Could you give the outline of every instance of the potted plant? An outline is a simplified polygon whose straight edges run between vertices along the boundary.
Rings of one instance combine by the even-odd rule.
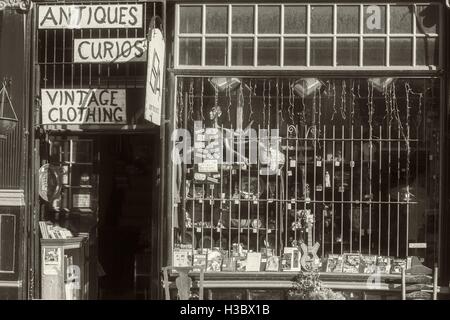
[[[340,292],[336,292],[329,288],[324,288],[322,282],[319,278],[319,273],[316,271],[305,273],[301,271],[293,280],[293,287],[288,293],[288,299],[293,300],[346,300],[345,296]]]

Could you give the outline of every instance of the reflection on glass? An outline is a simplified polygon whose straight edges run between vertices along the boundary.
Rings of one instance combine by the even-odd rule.
[[[417,16],[416,33],[427,34],[431,33],[436,34],[438,33],[439,9],[438,5],[422,5],[417,7],[417,13],[416,18]]]
[[[386,6],[374,5],[368,5],[364,7],[364,22],[363,20],[364,33],[370,34],[377,33],[386,33]]]
[[[254,46],[254,42],[252,38],[232,38],[232,66],[248,66],[253,65]]]
[[[333,42],[331,38],[313,38],[310,40],[311,50],[310,54],[311,66],[331,66],[332,62]]]
[[[285,38],[284,43],[284,66],[306,66],[306,38]]]
[[[280,64],[280,42],[279,38],[259,38],[258,41],[258,65],[262,65],[277,66]]]
[[[206,65],[211,65],[222,66],[227,65],[227,38],[205,38],[205,61]]]
[[[254,33],[254,6],[232,6],[232,33]]]
[[[364,39],[363,62],[363,66],[386,66],[386,42],[385,38],[367,38]]]
[[[338,33],[359,33],[359,6],[337,6],[337,27]]]
[[[258,33],[272,33],[272,34],[276,33],[280,33],[280,24],[281,6],[258,6]]]
[[[202,33],[202,6],[180,6],[180,23],[179,27],[180,33]]]
[[[284,23],[284,32],[287,34],[306,34],[306,23],[307,19],[306,14],[306,6],[290,6],[286,5],[284,9],[285,14]]]
[[[390,65],[397,66],[408,66],[412,65],[412,38],[390,38]]]
[[[180,38],[179,43],[179,65],[201,65],[201,38]]]
[[[227,33],[228,19],[228,7],[224,6],[206,6],[206,33],[210,34],[213,33]]]
[[[439,59],[438,43],[437,38],[422,38],[416,38],[416,65],[438,65]]]
[[[412,33],[412,14],[413,6],[390,6],[390,29],[391,33]]]
[[[337,38],[337,65],[348,66],[354,65],[359,65],[359,38]]]
[[[333,6],[311,6],[311,33],[333,33]]]

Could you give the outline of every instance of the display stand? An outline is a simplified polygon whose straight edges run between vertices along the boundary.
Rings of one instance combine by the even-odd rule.
[[[80,236],[68,239],[41,239],[41,296],[43,300],[83,300],[88,299],[89,289],[89,240],[88,236]]]

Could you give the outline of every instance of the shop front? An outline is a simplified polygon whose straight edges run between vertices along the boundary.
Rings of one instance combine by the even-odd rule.
[[[160,250],[162,237],[158,227],[162,220],[159,208],[161,148],[159,123],[148,120],[145,112],[148,38],[151,28],[163,29],[164,3],[160,1],[116,2],[37,2],[33,11],[33,75],[36,100],[34,122],[36,128],[34,170],[36,177],[34,188],[36,214],[33,250],[35,274],[32,297],[39,299],[156,299],[159,294],[159,271],[162,264]]]
[[[446,91],[444,18],[448,10],[443,2],[357,3],[187,3],[173,1],[168,4],[168,24],[175,28],[172,46],[173,62],[168,71],[169,98],[168,104],[171,133],[170,191],[167,195],[170,237],[168,266],[205,268],[205,288],[209,299],[231,299],[286,298],[294,276],[301,271],[317,271],[327,286],[358,298],[400,297],[399,279],[403,268],[409,270],[419,267],[426,273],[438,272],[441,285],[446,278],[443,227],[446,223],[445,167]]]

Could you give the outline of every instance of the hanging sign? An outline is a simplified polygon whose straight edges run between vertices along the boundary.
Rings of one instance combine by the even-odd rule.
[[[114,63],[131,62],[146,61],[146,38],[108,38],[106,39],[74,39],[74,63]]]
[[[151,36],[148,48],[148,54],[147,59],[148,59],[146,87],[145,114],[145,119],[157,125],[160,125],[161,119],[161,111],[163,92],[164,61],[165,55],[165,44],[161,30],[155,28],[151,30]]]
[[[126,124],[126,91],[123,89],[42,89],[41,93],[42,101],[42,124],[64,124],[68,125],[73,124]]]
[[[142,4],[133,4],[105,5],[43,5],[39,6],[38,15],[38,29],[76,29],[91,28],[95,29],[100,28],[142,28],[143,7]]]

